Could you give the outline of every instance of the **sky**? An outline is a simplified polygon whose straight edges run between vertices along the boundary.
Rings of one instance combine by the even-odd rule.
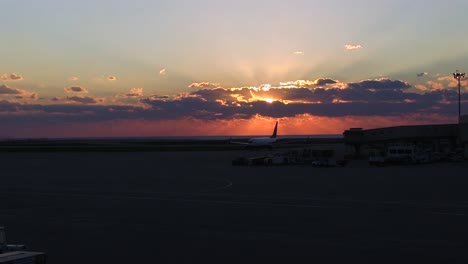
[[[0,44],[0,138],[21,138],[167,136],[260,135],[270,133],[275,121],[279,121],[279,135],[339,134],[351,127],[371,128],[404,125],[456,123],[458,119],[458,83],[452,74],[458,70],[462,73],[468,70],[468,30],[467,1],[404,0],[349,1],[327,0],[236,0],[145,0],[125,1],[83,0],[79,1],[31,0],[0,0],[3,10],[0,22],[3,26]],[[468,114],[468,79],[461,81],[462,114]]]

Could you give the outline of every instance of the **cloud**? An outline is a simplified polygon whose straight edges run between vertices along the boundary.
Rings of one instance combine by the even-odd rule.
[[[270,119],[299,119],[308,120],[320,131],[332,131],[337,128],[332,125],[341,120],[375,120],[364,124],[375,126],[386,124],[405,123],[409,116],[419,117],[414,121],[425,120],[429,122],[434,115],[450,120],[456,116],[458,97],[457,90],[450,88],[431,90],[422,87],[418,90],[410,89],[411,85],[401,80],[383,79],[371,79],[358,82],[343,83],[332,79],[321,78],[314,81],[300,81],[304,86],[294,88],[276,87],[272,86],[266,90],[255,87],[229,88],[202,88],[175,96],[157,95],[143,96],[143,89],[134,88],[124,95],[139,103],[135,104],[112,102],[106,102],[101,98],[72,94],[62,99],[57,97],[50,99],[53,103],[43,105],[35,103],[0,100],[0,122],[3,126],[15,124],[19,126],[31,123],[46,124],[110,123],[119,120],[128,124],[136,120],[143,122],[162,124],[176,120],[199,120],[201,124],[230,122],[234,120],[241,122],[258,121],[258,117]],[[0,90],[12,97],[17,96],[26,99],[25,95],[12,88],[2,85]],[[462,94],[462,107],[468,107],[468,94]],[[318,86],[314,83],[326,84],[326,86]],[[266,103],[267,99],[271,99],[272,103]],[[439,121],[444,119],[433,119]]]
[[[71,76],[69,80],[72,81],[77,81],[79,78],[76,76],[72,76],[72,78]]]
[[[107,76],[107,80],[112,81],[118,80],[117,79],[117,77],[115,76],[109,75],[111,76]]]
[[[441,90],[445,88],[445,85],[443,83],[439,82],[431,81],[427,81],[427,84],[431,87],[430,90]]]
[[[418,90],[423,91],[430,91],[430,89],[425,85],[421,84],[417,84],[413,86]]]
[[[0,76],[0,78],[1,80],[6,81],[18,81],[23,80],[23,77],[22,76],[15,73],[7,74],[9,73],[5,73]]]
[[[363,90],[394,90],[392,91],[399,90],[405,90],[411,88],[410,84],[406,82],[398,80],[393,80],[386,78],[381,78],[379,79],[370,79],[355,83],[349,83],[347,84],[348,88]]]
[[[417,73],[417,77],[421,77],[426,76],[430,73],[426,72],[420,72],[422,73]]]
[[[16,99],[29,99],[36,100],[38,99],[38,95],[36,93],[32,93],[28,95],[24,94],[25,95],[17,95],[13,97]]]
[[[28,91],[20,89],[13,88],[9,87],[4,84],[1,84],[0,87],[0,96],[2,96],[2,95],[7,97],[10,96],[14,97],[16,99],[31,99],[35,100],[39,98],[38,97],[37,93],[35,93]]]
[[[202,88],[211,87],[215,88],[219,86],[221,84],[216,83],[206,82],[195,82],[193,83],[192,83],[187,87],[192,88]]]
[[[16,88],[11,88],[3,84],[1,85],[0,86],[0,95],[12,95],[23,94],[24,92],[23,90],[15,89]]]
[[[134,107],[132,111],[142,118],[161,118],[165,119],[190,117],[210,120],[214,119],[249,118],[258,114],[266,116],[279,117],[290,117],[302,114],[309,114],[317,116],[342,116],[353,115],[357,116],[376,115],[401,115],[418,112],[423,113],[429,113],[435,111],[446,113],[451,112],[457,99],[456,91],[447,89],[435,90],[421,90],[417,93],[409,91],[410,85],[402,80],[379,79],[364,80],[360,82],[339,83],[331,79],[322,78],[317,80],[317,84],[328,84],[325,88],[316,86],[292,88],[271,87],[267,90],[246,87],[233,89],[223,88],[204,88],[172,97],[164,95],[154,95],[143,97],[143,88],[132,88],[129,93],[123,94],[121,98],[135,98],[142,97],[137,101],[143,104],[143,108]],[[105,99],[71,94],[64,100],[89,105],[103,103]],[[3,85],[0,91],[19,96],[23,96],[18,91]],[[52,101],[58,102],[63,100],[59,98],[53,98]],[[75,93],[82,89],[70,89]],[[114,104],[108,107],[116,108]],[[273,103],[266,103],[267,99]]]
[[[88,90],[86,88],[78,86],[72,86],[70,87],[66,87],[64,88],[65,92],[70,93],[88,93]]]
[[[152,95],[147,98],[150,100],[168,100],[170,97],[166,95]]]
[[[391,116],[415,113],[451,113],[458,95],[452,90],[429,91],[422,94],[407,91],[411,86],[402,80],[377,79],[345,84],[345,88],[340,87],[334,88],[296,88],[292,89],[278,88],[271,88],[267,91],[247,88],[237,89],[218,88],[214,89],[202,89],[183,95],[171,100],[158,100],[151,98],[144,98],[139,100],[154,109],[158,109],[158,114],[172,118],[188,116],[196,118],[210,119],[250,118],[257,114],[265,116],[278,117],[291,117],[302,114],[335,117],[352,115],[359,116],[379,115],[384,116]],[[272,103],[266,103],[267,99],[272,100]]]
[[[164,68],[160,70],[159,73],[161,75],[165,75],[166,73],[166,69]]]
[[[298,55],[302,55],[305,53],[302,51],[295,51],[294,54]]]
[[[84,104],[95,104],[102,103],[106,100],[103,98],[95,98],[87,96],[67,96],[67,100],[69,101],[76,102]]]
[[[143,96],[143,88],[131,88],[129,93],[123,94],[121,94],[117,97],[124,98],[130,98],[139,97]]]
[[[347,44],[343,47],[347,50],[355,50],[363,48],[361,45],[357,44],[358,45],[352,44]]]
[[[10,80],[14,80],[14,81],[18,80],[22,80],[23,78],[22,76],[15,74],[17,73],[13,73],[11,74],[10,75]]]
[[[319,78],[321,79],[316,79],[314,82],[315,85],[320,86],[325,86],[329,84],[334,84],[338,82],[332,79],[324,78]]]

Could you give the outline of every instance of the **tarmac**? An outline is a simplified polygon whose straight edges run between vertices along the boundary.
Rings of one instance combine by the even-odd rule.
[[[268,262],[287,263],[468,263],[468,163],[446,163],[384,167],[368,167],[365,161],[357,161],[344,168],[317,168],[306,166],[239,167],[231,165],[231,160],[239,155],[239,151],[169,151],[165,152],[42,152],[0,153],[0,224],[6,227],[8,243],[25,244],[33,251],[47,252],[49,264],[100,263],[262,263]]]

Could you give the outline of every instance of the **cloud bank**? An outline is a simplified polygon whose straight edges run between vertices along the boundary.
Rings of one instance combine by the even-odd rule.
[[[221,128],[215,129],[214,124],[225,123],[227,127],[233,122],[239,124],[255,120],[259,124],[266,120],[277,119],[288,120],[298,133],[315,133],[319,131],[330,133],[342,133],[341,129],[353,126],[372,127],[407,124],[411,122],[438,123],[446,123],[456,119],[458,96],[456,89],[449,86],[453,80],[441,78],[437,84],[444,87],[438,89],[415,87],[404,81],[385,78],[364,80],[357,82],[343,82],[329,78],[283,82],[276,86],[266,84],[256,87],[243,87],[225,88],[210,82],[193,83],[194,91],[172,95],[144,95],[143,88],[131,88],[129,92],[116,96],[110,103],[103,98],[84,96],[88,91],[79,85],[65,88],[68,94],[65,98],[55,97],[48,100],[49,104],[22,103],[2,99],[2,97],[25,96],[38,96],[4,85],[0,85],[0,122],[7,127],[23,127],[27,122],[50,126],[54,124],[93,124],[97,127],[103,123],[116,122],[145,124],[162,133],[163,129],[152,125],[180,121],[189,126],[189,122],[200,122],[212,125],[211,130],[205,133],[223,132]],[[292,124],[299,124],[301,120],[315,120],[313,131],[306,131]],[[468,107],[468,94],[462,94],[463,108]],[[321,120],[329,125],[319,124],[317,120]]]

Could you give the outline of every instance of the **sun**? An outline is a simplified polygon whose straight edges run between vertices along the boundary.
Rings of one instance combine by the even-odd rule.
[[[266,102],[271,104],[274,100],[270,98],[265,99]]]

